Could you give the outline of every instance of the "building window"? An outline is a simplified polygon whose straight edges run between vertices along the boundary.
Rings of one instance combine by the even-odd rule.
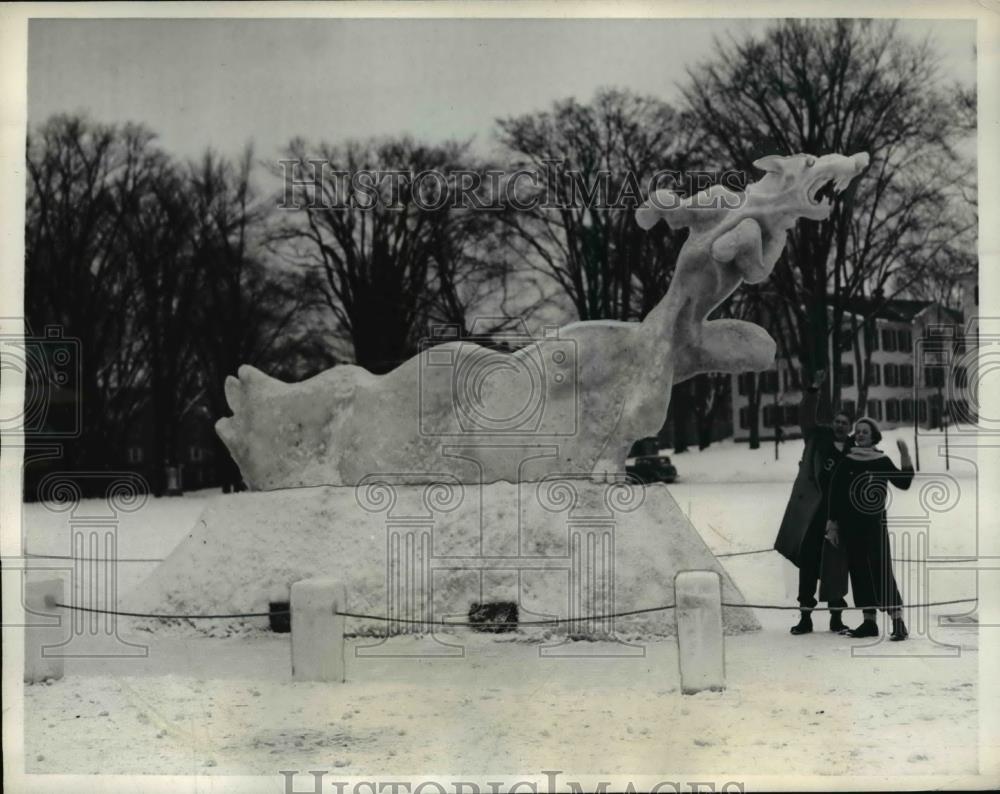
[[[869,338],[871,343],[869,349],[872,351],[877,351],[880,349],[879,340],[879,333],[877,329],[874,329],[871,333]]]
[[[888,363],[884,365],[884,381],[886,386],[893,387],[898,385],[898,374],[897,365]]]
[[[142,463],[144,455],[142,446],[129,446],[127,453],[128,462],[133,464]]]
[[[738,394],[745,397],[749,392],[750,378],[754,377],[754,373],[740,373],[737,378],[738,384]]]
[[[763,408],[763,427],[775,427],[775,416],[774,405],[765,405]]]
[[[202,448],[197,446],[189,446],[189,460],[195,462],[199,462],[203,460],[204,454]]]
[[[899,365],[899,385],[905,387],[913,387],[913,369],[912,365]]]
[[[783,407],[783,424],[788,425],[799,425],[799,414],[798,405],[787,405]]]
[[[878,421],[883,421],[883,408],[881,400],[872,399],[868,401],[868,411],[871,416]]]
[[[741,429],[750,429],[749,416],[749,408],[746,406],[739,408],[739,424]]]
[[[891,422],[899,422],[899,401],[894,398],[886,399],[885,407],[886,421]]]
[[[853,419],[857,415],[855,414],[856,406],[854,400],[843,400],[841,403],[841,408],[839,409]]]
[[[913,415],[912,400],[908,398],[904,398],[901,402],[901,420],[904,422],[911,422],[913,419]]]
[[[941,388],[944,386],[944,368],[937,366],[924,367],[924,378],[925,386]]]
[[[933,395],[928,398],[928,411],[929,415],[928,419],[930,426],[935,427],[940,426],[942,413],[941,408],[941,401],[937,395]]]
[[[957,366],[954,372],[954,383],[957,388],[966,388],[968,385],[967,369],[963,366]]]
[[[842,364],[840,374],[842,386],[854,386],[854,372],[853,365],[849,364]]]
[[[920,399],[918,405],[918,411],[919,421],[924,424],[927,420],[927,403],[925,399]]]
[[[892,352],[896,351],[896,344],[895,331],[892,329],[883,329],[881,333],[882,347],[886,352]]]
[[[881,365],[874,363],[870,363],[867,370],[868,378],[868,385],[873,386],[877,386],[881,385]]]
[[[908,330],[898,330],[896,333],[896,337],[897,347],[900,352],[912,352],[912,333]]]

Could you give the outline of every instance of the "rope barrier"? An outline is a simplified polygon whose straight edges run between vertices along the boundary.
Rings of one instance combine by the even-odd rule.
[[[250,617],[267,617],[274,615],[290,614],[292,610],[276,610],[272,612],[256,612],[224,614],[195,615],[187,614],[142,613],[94,608],[71,605],[55,602],[54,606],[76,611],[100,614],[147,618],[170,619],[220,619]]]
[[[553,625],[563,623],[574,623],[591,622],[667,610],[674,608],[674,604],[628,611],[575,618],[557,618],[526,621],[484,622],[480,623],[424,620],[409,618],[403,618],[338,611],[333,614],[345,617],[386,622],[392,622],[408,624],[460,627]],[[292,613],[290,609],[259,612],[201,615],[170,613],[142,613],[102,609],[70,605],[56,602],[54,606],[76,611],[132,617],[163,619],[218,619],[252,617],[268,617],[272,615],[287,615]]]
[[[979,559],[974,557],[921,559],[891,557],[890,559],[895,562],[918,563],[954,563],[975,562]],[[752,555],[777,551],[772,548],[766,548],[755,550],[725,553],[721,553],[714,555],[718,558],[725,558],[739,556]]]
[[[715,556],[720,558],[750,555],[774,551],[774,549],[768,548],[766,549],[762,549],[746,551],[716,554]]]
[[[676,603],[660,606],[574,618],[556,618],[525,621],[481,622],[430,620],[403,618],[338,611],[333,614],[348,618],[417,625],[434,625],[447,627],[524,626],[556,625],[566,623],[594,622],[675,609]],[[290,609],[272,611],[206,615],[167,613],[142,613],[84,607],[56,602],[54,606],[75,611],[133,617],[160,619],[223,619],[253,617],[266,617],[292,614]],[[805,607],[794,605],[781,605],[721,602],[722,607],[807,611],[834,611],[890,609],[910,609],[978,602],[978,597],[920,604],[883,606]]]
[[[668,610],[676,607],[675,603],[661,606],[632,610],[623,612],[603,614],[576,618],[559,618],[523,621],[510,621],[500,622],[486,621],[477,623],[467,622],[437,621],[386,617],[343,612],[337,612],[334,614],[353,618],[421,625],[432,625],[465,627],[500,626],[505,625],[520,626],[543,625],[557,625],[563,623],[576,623],[601,621],[616,618]]]
[[[25,552],[24,556],[28,558],[41,559],[57,559],[88,562],[127,562],[158,563],[163,562],[165,558],[126,558],[122,557],[106,558],[101,558],[67,555],[45,554],[38,554]]]

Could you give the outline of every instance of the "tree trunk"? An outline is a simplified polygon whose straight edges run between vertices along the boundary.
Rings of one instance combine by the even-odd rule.
[[[872,328],[872,321],[868,318],[864,318],[859,335],[855,319],[852,314],[852,345],[858,380],[857,384],[858,398],[856,410],[858,416],[867,415],[867,403],[869,387],[869,374],[871,367],[871,337],[874,332]],[[862,342],[864,350],[863,355],[861,347]]]
[[[749,446],[750,449],[758,449],[760,445],[759,416],[760,401],[759,382],[759,375],[753,372],[748,379],[748,418],[750,427]]]
[[[697,439],[699,449],[703,450],[710,446],[712,439],[712,431],[716,402],[713,390],[713,376],[703,373],[692,379],[694,394],[694,410],[696,419]]]
[[[687,451],[687,427],[689,423],[691,414],[690,380],[673,386],[672,391],[670,407],[673,413],[674,453],[682,453]]]

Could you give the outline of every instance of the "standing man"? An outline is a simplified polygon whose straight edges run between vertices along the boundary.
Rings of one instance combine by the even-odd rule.
[[[822,424],[818,421],[819,389],[825,378],[825,369],[815,372],[812,384],[807,387],[799,408],[799,419],[805,446],[798,473],[775,543],[774,548],[799,568],[798,602],[802,608],[800,620],[790,631],[796,635],[813,632],[811,609],[817,605],[816,590],[818,580],[820,584],[819,597],[832,608],[846,608],[848,572],[844,550],[825,540],[829,493],[834,470],[851,445],[849,434],[852,419],[845,412],[834,414],[832,425]],[[840,609],[831,609],[830,630],[837,632],[845,629]]]

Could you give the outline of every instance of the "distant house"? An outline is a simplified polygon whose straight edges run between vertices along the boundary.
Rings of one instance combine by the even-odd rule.
[[[180,422],[173,461],[157,460],[154,451],[155,419],[148,391],[138,390],[129,398],[142,405],[132,420],[122,444],[108,444],[95,451],[95,456],[82,463],[73,463],[65,457],[64,445],[73,443],[71,438],[53,434],[63,425],[73,425],[70,416],[78,410],[78,395],[73,391],[28,379],[26,404],[46,402],[45,425],[28,425],[25,434],[26,448],[23,488],[26,501],[35,500],[39,485],[46,475],[57,472],[106,473],[131,472],[139,475],[155,490],[159,482],[180,491],[192,490],[239,482],[239,474],[214,431],[214,419],[206,408],[195,405]],[[91,483],[85,476],[79,483],[81,492],[89,496],[89,487],[104,488],[103,481]],[[172,477],[167,472],[168,465],[174,469]]]
[[[195,490],[221,484],[219,471],[220,443],[214,431],[214,420],[203,406],[196,406],[182,418],[175,447],[176,454],[170,465],[176,467],[176,486],[182,490]],[[151,483],[157,481],[156,468],[163,469],[167,462],[154,460],[154,417],[150,400],[144,400],[144,407],[137,416],[130,430],[124,449],[113,452],[118,466],[122,469],[139,473]]]
[[[978,308],[978,290],[973,279],[963,291],[962,311],[952,310],[936,302],[898,299],[886,301],[875,310],[865,413],[878,421],[884,429],[916,423],[928,428],[939,427],[943,422],[970,421],[976,408],[966,393],[969,366],[955,366],[954,362],[970,346],[966,318],[974,317]],[[777,428],[785,439],[800,434],[798,411],[804,381],[812,377],[780,359],[774,369],[760,373],[742,373],[733,376],[732,416],[735,440],[749,440],[752,420],[749,397],[753,377],[757,375],[760,392],[758,418],[760,439],[773,439]],[[861,316],[872,316],[872,306],[854,302],[848,309],[841,336],[841,349],[836,355],[830,346],[829,361],[840,361],[841,408],[853,417],[858,415],[859,380],[864,374],[857,371],[850,322],[851,313],[857,316],[860,330]],[[942,356],[948,357],[952,365],[944,366]],[[938,358],[930,357],[933,349]]]

